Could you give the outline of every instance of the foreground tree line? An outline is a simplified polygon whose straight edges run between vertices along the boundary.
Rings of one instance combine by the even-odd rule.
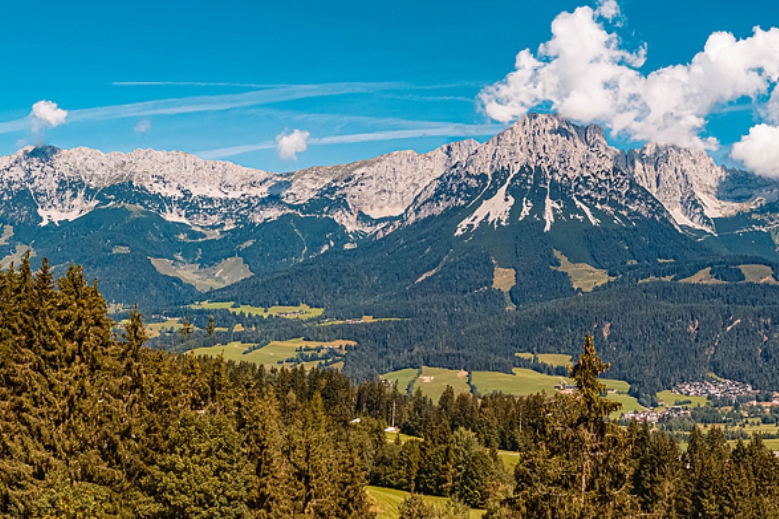
[[[465,505],[486,508],[488,518],[515,517],[571,518],[620,517],[779,517],[779,463],[757,437],[730,450],[720,429],[692,432],[686,452],[668,435],[635,426],[621,428],[606,419],[618,404],[605,400],[597,377],[606,369],[589,338],[572,374],[579,390],[571,395],[517,397],[456,395],[449,388],[435,405],[419,392],[411,398],[376,380],[357,385],[336,371],[271,369],[143,348],[146,337],[141,315],[134,311],[118,334],[96,285],[87,284],[80,267],[73,266],[55,283],[47,262],[34,274],[26,258],[19,268],[0,273],[0,515],[7,517],[145,517],[371,518],[374,512],[364,487],[369,482],[414,493],[400,508],[403,518],[462,517]],[[417,494],[445,495],[453,500],[445,511],[432,511]],[[502,464],[498,448],[520,452],[513,477]],[[384,434],[394,408],[400,430],[419,439]]]

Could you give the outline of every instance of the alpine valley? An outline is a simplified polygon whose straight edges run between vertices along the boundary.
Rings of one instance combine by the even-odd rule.
[[[302,337],[314,341],[351,341],[345,353],[329,355],[348,375],[361,379],[405,368],[432,367],[509,372],[530,363],[517,352],[575,354],[585,333],[594,333],[600,354],[613,365],[608,375],[629,381],[633,395],[642,396],[711,374],[750,383],[761,389],[779,389],[779,182],[719,166],[703,151],[653,144],[625,152],[609,146],[600,126],[582,127],[552,115],[532,114],[483,144],[470,140],[452,143],[425,154],[403,151],[360,162],[277,174],[201,159],[182,153],[145,150],[106,154],[90,149],[27,148],[0,159],[0,256],[5,269],[29,251],[34,263],[45,257],[62,273],[72,261],[83,265],[88,277],[100,279],[100,291],[120,309],[137,303],[146,314],[189,318],[201,330],[216,312],[219,326],[230,327],[234,340],[256,344]],[[191,305],[204,299],[264,307],[307,304],[325,311],[312,320],[243,317],[237,332],[238,314]],[[158,339],[163,346],[181,350],[210,344],[217,340],[204,335],[177,343]]]

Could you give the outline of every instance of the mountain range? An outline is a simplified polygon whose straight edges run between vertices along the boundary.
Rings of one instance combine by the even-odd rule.
[[[105,296],[117,302],[164,303],[186,298],[260,274],[278,271],[329,251],[361,247],[409,226],[426,226],[443,215],[460,215],[451,237],[468,242],[476,233],[530,221],[544,233],[576,235],[565,228],[629,229],[652,222],[658,227],[673,227],[678,237],[709,245],[710,251],[756,255],[778,261],[775,207],[779,183],[718,166],[704,151],[652,144],[626,152],[610,147],[600,126],[579,126],[553,115],[531,114],[482,145],[472,140],[452,143],[425,154],[402,151],[351,164],[310,168],[280,175],[223,162],[205,161],[186,153],[145,150],[106,154],[87,148],[28,147],[0,159],[0,222],[4,227],[0,250],[5,267],[27,250],[62,267],[72,261],[83,263],[102,279]],[[140,294],[145,284],[126,278],[141,273],[156,289],[150,294]],[[616,253],[627,262],[647,260],[628,251]],[[564,254],[567,245],[558,239],[554,242]],[[653,243],[658,255],[666,244]]]

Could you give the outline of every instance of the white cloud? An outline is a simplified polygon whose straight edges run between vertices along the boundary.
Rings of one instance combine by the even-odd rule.
[[[770,98],[763,111],[763,117],[770,123],[779,125],[779,88],[775,88]]]
[[[760,175],[773,178],[779,178],[779,127],[763,124],[758,124],[750,129],[749,134],[733,145],[731,154],[733,158],[740,161],[748,168]]]
[[[308,131],[295,130],[288,134],[283,132],[276,137],[276,147],[279,157],[284,161],[297,158],[296,154],[306,151],[310,134]]]
[[[613,20],[622,14],[619,6],[616,0],[601,0],[596,11],[597,15],[604,18],[608,20]]]
[[[144,134],[148,133],[151,129],[151,124],[150,120],[146,119],[142,119],[134,126],[133,130],[135,133]]]
[[[68,111],[58,108],[56,103],[46,100],[36,102],[32,107],[32,110],[29,116],[31,123],[33,132],[36,133],[44,128],[53,128],[65,122],[68,115]]]
[[[585,123],[595,122],[605,125],[612,133],[636,141],[653,141],[691,147],[717,148],[718,142],[704,135],[708,114],[743,97],[760,98],[768,94],[779,78],[779,29],[762,30],[756,27],[752,36],[738,41],[731,33],[719,32],[710,35],[703,50],[694,56],[690,63],[665,67],[645,75],[639,69],[645,61],[645,46],[633,51],[625,50],[617,34],[607,30],[603,22],[620,16],[615,0],[605,0],[595,10],[587,6],[559,14],[552,23],[552,38],[540,46],[536,54],[527,49],[517,55],[515,69],[503,80],[482,90],[480,100],[487,114],[494,119],[505,122],[517,119],[535,107],[548,106],[563,116]]]

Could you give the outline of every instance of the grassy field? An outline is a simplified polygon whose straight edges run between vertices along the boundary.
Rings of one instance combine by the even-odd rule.
[[[346,344],[354,344],[349,341],[339,341],[325,342],[305,341],[301,339],[294,339],[286,341],[274,341],[263,347],[248,353],[244,352],[256,345],[237,342],[233,342],[223,345],[195,349],[191,351],[196,355],[218,356],[221,352],[226,360],[232,360],[238,362],[244,361],[269,366],[294,365],[290,362],[286,362],[287,359],[295,357],[297,348],[304,347],[325,347],[342,349]],[[307,369],[319,365],[322,361],[316,360],[301,364]]]
[[[493,280],[493,288],[504,292],[508,292],[516,285],[516,271],[512,268],[503,268],[495,266]]]
[[[162,258],[150,258],[151,263],[160,274],[178,278],[184,282],[193,286],[199,291],[203,292],[224,287],[253,275],[241,257],[225,259],[216,265],[202,268],[197,264],[193,264]]]
[[[749,424],[742,427],[733,427],[730,429],[737,430],[741,430],[751,436],[752,434],[757,433],[762,435],[771,434],[777,434],[779,431],[779,427],[775,424],[763,424],[758,421]]]
[[[674,275],[671,275],[662,277],[649,276],[648,278],[642,279],[637,282],[640,284],[653,282],[660,281],[669,282],[673,279]]]
[[[434,403],[438,402],[447,385],[451,386],[456,394],[463,393],[469,393],[470,389],[467,383],[467,372],[440,368],[435,368],[423,367],[421,374],[414,384],[414,391],[419,387],[424,394],[432,399]]]
[[[504,464],[504,465],[509,472],[513,474],[514,468],[518,464],[519,460],[519,452],[508,451],[498,450],[498,456]]]
[[[390,321],[400,321],[404,319],[400,318],[391,317],[385,318],[377,318],[372,316],[364,315],[360,319],[346,320],[328,320],[324,322],[320,323],[320,326],[328,326],[346,324],[360,324],[381,322]]]
[[[606,399],[618,402],[622,404],[622,408],[618,411],[612,414],[611,418],[619,418],[620,414],[638,411],[644,411],[647,409],[640,405],[636,398],[624,393],[609,393]]]
[[[755,264],[746,264],[739,266],[745,277],[745,282],[756,283],[778,284],[776,280],[773,276],[773,270],[770,266]]]
[[[568,366],[572,364],[572,358],[570,355],[562,354],[537,354],[539,362],[555,366]],[[523,352],[514,354],[517,356],[528,360],[532,360],[534,356],[532,353]]]
[[[552,269],[566,273],[569,277],[574,288],[579,289],[583,292],[590,292],[596,287],[617,279],[609,276],[607,271],[598,269],[586,263],[571,263],[565,255],[554,249],[554,255],[560,262],[560,267],[551,267]]]
[[[516,305],[511,301],[510,294],[510,290],[516,285],[516,271],[512,268],[503,268],[496,266],[494,267],[493,282],[493,288],[502,291],[504,294],[507,310],[516,310]]]
[[[367,486],[366,490],[374,504],[373,511],[376,512],[376,519],[399,519],[399,506],[410,494],[406,492],[398,490],[372,486]],[[441,497],[423,496],[425,501],[429,504],[442,508],[446,505],[446,499]],[[476,519],[483,516],[484,510],[471,509],[470,515],[470,519]]]
[[[514,368],[513,375],[495,372],[473,372],[472,377],[473,384],[482,395],[498,391],[508,394],[527,395],[543,392],[549,395],[555,394],[555,386],[561,383],[561,377],[543,374],[528,369]],[[622,408],[611,415],[611,419],[617,419],[623,413],[644,409],[635,398],[627,394],[630,386],[626,381],[611,379],[600,379],[602,383],[609,389],[616,391],[607,395],[608,399],[622,404]],[[566,377],[562,379],[568,384],[573,384],[572,380]]]
[[[688,406],[695,407],[705,406],[707,400],[706,397],[700,396],[688,396],[674,393],[670,390],[666,390],[661,392],[657,393],[657,399],[665,404],[664,406],[660,406],[657,408],[661,410],[665,407],[676,405],[676,402],[679,402],[687,400],[691,401],[691,404],[687,404]]]
[[[401,443],[402,444],[412,440],[419,441],[423,441],[423,438],[404,434],[399,432],[397,433],[385,432],[385,435],[387,443],[394,443],[399,435]]]
[[[474,371],[472,375],[472,382],[480,394],[484,395],[499,391],[507,394],[526,395],[538,393],[544,391],[548,394],[554,394],[554,386],[561,383],[561,378],[540,373],[525,368],[514,368],[512,374],[484,371]],[[565,378],[566,383],[570,383],[570,379]]]
[[[150,338],[158,337],[162,331],[171,331],[175,332],[179,331],[183,327],[179,319],[169,319],[163,322],[153,323],[147,323],[146,328],[148,334]]]
[[[725,284],[725,282],[717,279],[712,276],[711,271],[711,266],[701,270],[695,274],[687,278],[679,280],[680,283],[707,284]]]
[[[325,309],[322,308],[312,308],[305,304],[297,306],[275,306],[268,308],[258,307],[247,305],[234,306],[234,302],[213,302],[206,301],[191,305],[190,308],[198,310],[222,310],[227,309],[232,313],[238,315],[242,313],[251,316],[261,316],[266,318],[272,316],[294,319],[311,319],[321,316]]]
[[[398,391],[402,394],[407,392],[410,383],[416,379],[419,373],[419,370],[415,368],[408,368],[401,370],[391,372],[381,376],[381,378],[389,381],[392,383],[397,383]]]

